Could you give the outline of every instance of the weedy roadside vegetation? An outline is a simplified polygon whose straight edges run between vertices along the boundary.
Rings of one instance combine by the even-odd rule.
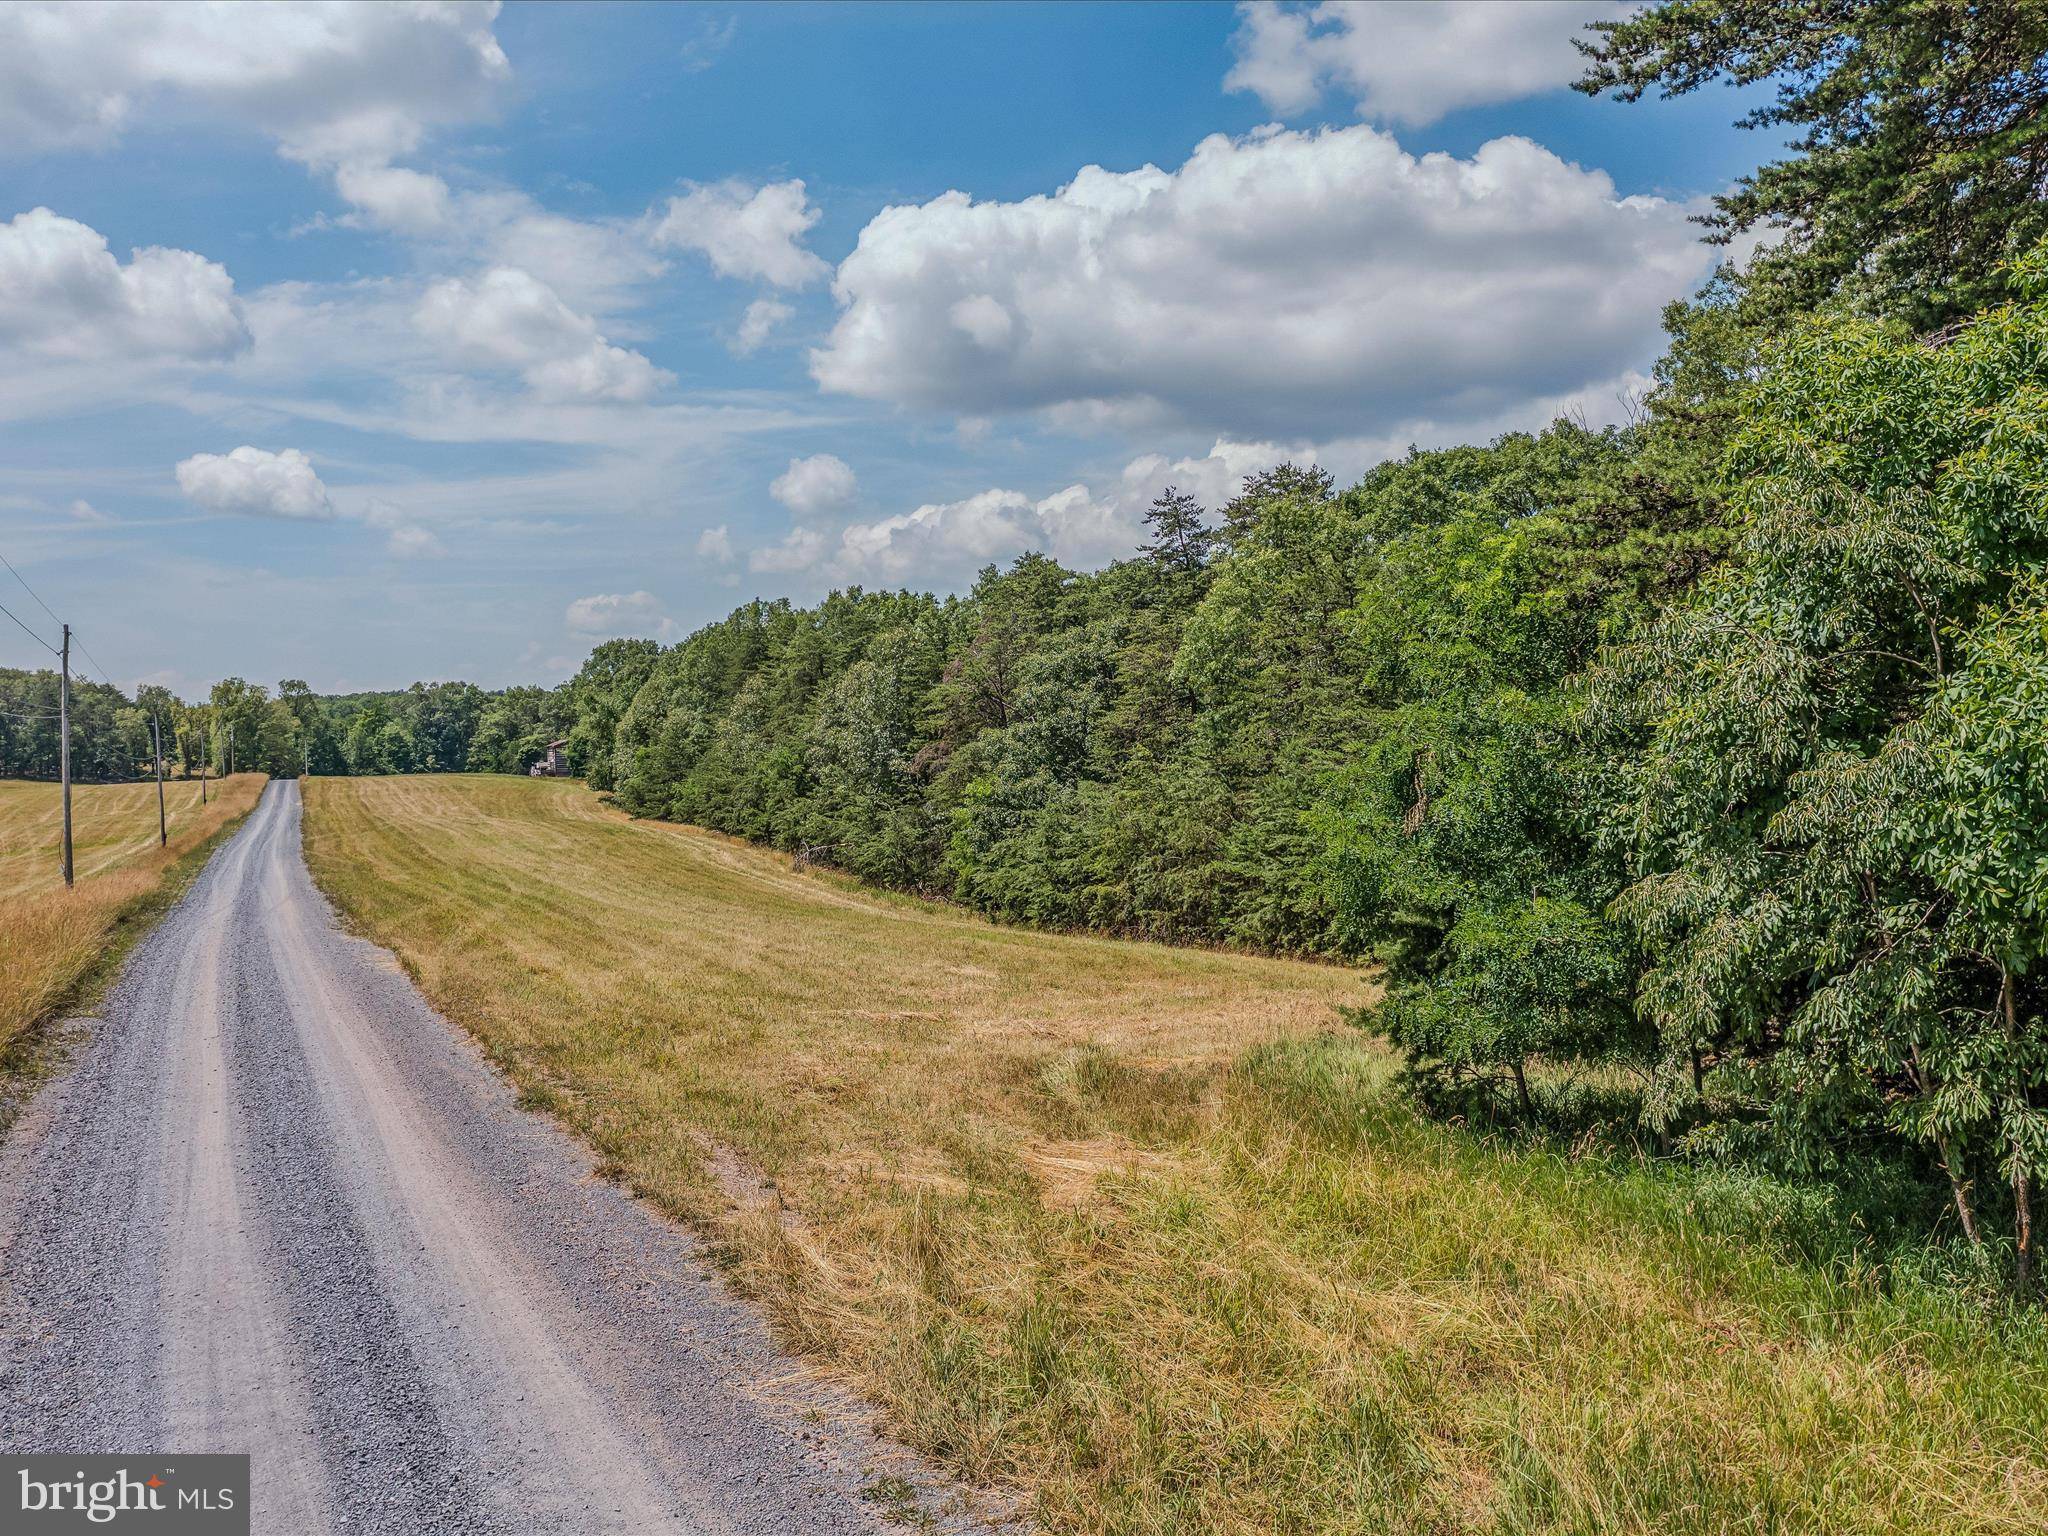
[[[2036,1314],[1903,1261],[1854,1192],[1540,1143],[1501,1144],[1422,1118],[1391,1085],[1391,1056],[1334,1018],[1372,992],[1359,970],[1023,931],[790,867],[786,859],[696,829],[627,821],[575,783],[450,777],[309,781],[307,845],[319,881],[492,1055],[525,1095],[587,1138],[607,1172],[705,1232],[793,1345],[879,1403],[897,1432],[972,1478],[1024,1491],[1051,1532],[2024,1532],[2048,1505],[2048,1338]]]
[[[200,783],[177,781],[164,786],[171,837],[159,848],[157,790],[154,783],[77,786],[74,790],[74,887],[66,891],[59,870],[57,850],[61,812],[59,786],[46,782],[0,781],[0,1080],[9,1075],[30,1031],[55,1010],[74,1000],[149,916],[164,909],[198,870],[216,838],[252,810],[267,780],[261,774],[239,774],[212,784],[202,807]]]

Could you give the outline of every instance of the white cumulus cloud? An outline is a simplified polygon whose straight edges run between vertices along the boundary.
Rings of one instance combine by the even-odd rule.
[[[1232,43],[1238,60],[1226,78],[1227,88],[1255,93],[1270,111],[1291,115],[1316,106],[1330,89],[1351,96],[1361,116],[1408,126],[1421,126],[1461,108],[1513,100],[1566,86],[1583,72],[1584,61],[1572,44],[1588,22],[1618,18],[1636,7],[1627,0],[1384,0],[1369,4],[1337,0],[1306,7],[1255,0],[1240,6],[1241,21]]]
[[[829,548],[828,536],[821,530],[800,526],[789,531],[778,544],[753,551],[748,558],[749,569],[758,573],[786,574],[809,571],[818,566]]]
[[[832,454],[818,454],[791,460],[786,471],[771,483],[770,492],[773,498],[800,516],[815,515],[851,500],[856,488],[856,478],[852,468]]]
[[[434,3],[364,5],[338,0],[254,6],[167,0],[21,0],[0,9],[0,142],[22,149],[109,142],[142,110],[226,120],[277,137],[299,158],[344,158],[409,151],[429,125],[473,119],[488,110],[511,70],[494,34],[498,0],[438,0]]]
[[[374,225],[406,234],[427,235],[439,234],[450,224],[452,203],[449,187],[439,176],[385,163],[361,162],[338,166],[335,173],[336,189]]]
[[[720,275],[765,282],[778,287],[801,287],[827,274],[829,266],[799,243],[821,215],[807,203],[805,184],[800,179],[755,187],[739,180],[692,186],[682,195],[672,197],[650,236],[657,246],[701,251]]]
[[[200,361],[222,358],[247,348],[250,338],[229,274],[220,265],[188,251],[152,247],[135,251],[125,266],[111,253],[103,236],[86,225],[39,207],[0,225],[0,344],[51,359],[74,361]]]
[[[1612,378],[1656,352],[1661,306],[1693,287],[1708,263],[1682,206],[1654,197],[1620,197],[1607,174],[1571,164],[1522,137],[1496,138],[1469,157],[1407,154],[1389,133],[1364,125],[1307,133],[1268,128],[1241,138],[1208,137],[1179,170],[1086,168],[1054,195],[979,204],[957,190],[919,206],[890,207],[871,220],[834,280],[842,315],[810,366],[826,390],[970,417],[1026,410],[1191,427],[1246,440],[1284,431],[1322,437],[1393,432],[1410,419],[1491,419],[1510,406]]]
[[[639,353],[609,344],[592,318],[570,308],[551,287],[521,269],[497,266],[472,279],[447,279],[429,288],[417,307],[414,320],[422,333],[468,364],[517,370],[535,392],[552,399],[639,402],[673,378]]]
[[[995,488],[951,503],[929,503],[903,514],[845,528],[840,539],[841,563],[847,567],[898,575],[961,563],[976,565],[1050,544],[1050,525],[1065,517],[1093,511],[1086,485],[1076,484],[1038,502],[1018,492]]]
[[[576,634],[612,637],[634,635],[652,635],[666,639],[674,630],[673,622],[664,614],[661,603],[649,592],[642,590],[628,593],[595,594],[571,600],[565,611],[565,624]]]
[[[694,549],[699,559],[720,564],[730,564],[734,558],[735,553],[728,526],[721,524],[701,530]]]
[[[338,190],[375,222],[413,233],[447,221],[448,191],[438,178],[392,165],[393,158],[415,151],[431,128],[486,118],[498,103],[512,70],[495,36],[498,0],[432,0],[428,3],[357,4],[349,0],[303,0],[294,4],[245,5],[162,0],[23,2],[0,7],[0,152],[110,143],[144,114],[165,122],[218,121],[266,135],[290,158],[335,177]]]
[[[794,312],[791,306],[776,300],[763,298],[754,301],[747,306],[731,347],[735,356],[747,356],[757,350],[775,330],[790,319]]]
[[[199,453],[179,462],[174,473],[181,491],[195,504],[210,511],[297,520],[326,520],[336,515],[329,494],[305,453],[289,448],[274,452],[243,445],[226,454]]]
[[[1234,495],[1248,475],[1288,459],[1312,463],[1315,451],[1305,446],[1287,448],[1268,442],[1218,441],[1205,456],[1176,458],[1153,453],[1136,457],[1100,491],[1080,481],[1040,497],[996,487],[954,501],[928,503],[903,513],[848,525],[831,534],[813,525],[798,525],[777,544],[755,552],[748,563],[757,572],[810,573],[836,580],[884,580],[957,585],[985,563],[1002,563],[1030,550],[1048,553],[1072,568],[1093,568],[1132,554],[1145,538],[1144,511],[1166,487],[1180,488],[1213,510]]]

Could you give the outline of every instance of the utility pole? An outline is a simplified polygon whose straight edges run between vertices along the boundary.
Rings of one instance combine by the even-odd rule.
[[[167,823],[164,794],[164,761],[159,717],[153,711],[152,724],[155,774],[158,792],[160,829],[160,847],[167,846]]]
[[[209,719],[207,729],[208,740],[202,753],[202,807],[207,803],[207,779],[210,768],[213,732],[211,719]]]
[[[226,772],[226,776],[232,776],[234,771],[234,726],[232,721],[228,728]]]
[[[68,664],[71,634],[68,624],[61,624],[62,638],[60,686],[60,766],[62,811],[61,860],[62,875],[67,888],[73,885],[74,875],[69,727],[69,673]]]

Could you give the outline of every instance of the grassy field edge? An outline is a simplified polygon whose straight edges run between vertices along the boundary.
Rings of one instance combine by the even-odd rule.
[[[260,782],[255,796],[182,848],[174,838],[154,882],[115,904],[107,911],[96,948],[0,1045],[0,1136],[4,1136],[39,1086],[64,1065],[78,1037],[54,1028],[60,1020],[97,1008],[120,975],[131,953],[161,919],[181,901],[220,847],[236,833],[261,800]]]

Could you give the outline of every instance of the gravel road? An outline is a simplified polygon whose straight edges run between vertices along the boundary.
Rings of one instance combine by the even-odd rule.
[[[944,1529],[966,1524],[952,1497],[906,1453],[875,1438],[853,1403],[808,1380],[775,1350],[756,1315],[723,1291],[687,1235],[593,1175],[589,1157],[547,1121],[522,1111],[466,1038],[431,1009],[385,951],[341,932],[302,863],[298,785],[280,781],[142,946],[66,1070],[35,1097],[0,1150],[0,1450],[252,1453],[256,1532],[858,1532],[890,1530],[911,1510],[876,1495],[905,1478]]]

